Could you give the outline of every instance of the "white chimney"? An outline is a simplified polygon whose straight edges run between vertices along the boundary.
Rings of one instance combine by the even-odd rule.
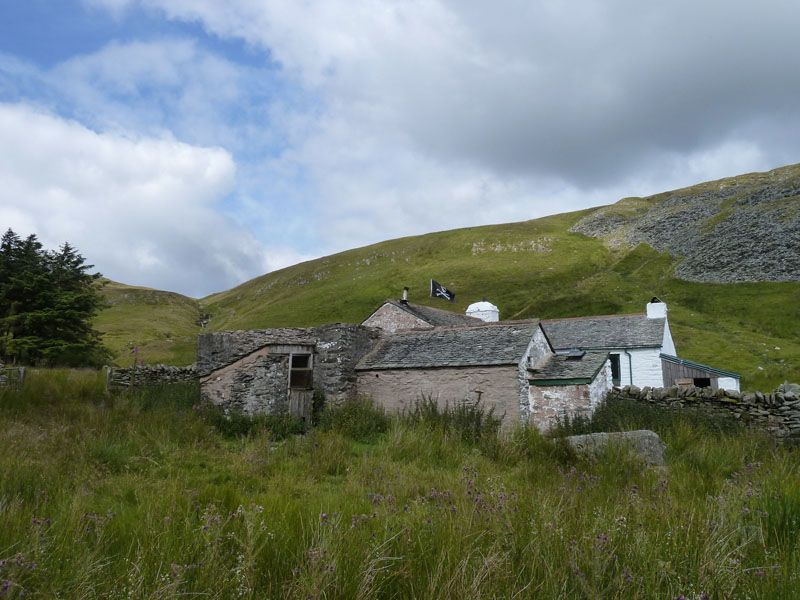
[[[404,287],[403,290],[403,294],[401,302],[406,303],[408,302],[408,293],[409,289],[408,287]]]
[[[486,297],[483,297],[482,301],[469,305],[466,311],[467,316],[478,318],[486,322],[499,322],[499,308],[486,300]]]
[[[659,318],[666,318],[667,314],[667,305],[658,298],[657,297],[653,297],[646,307],[647,317],[652,319]]]

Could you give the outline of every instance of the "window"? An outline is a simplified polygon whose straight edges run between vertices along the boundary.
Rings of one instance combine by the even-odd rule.
[[[695,387],[702,388],[711,387],[711,379],[709,378],[693,378],[693,382]]]
[[[621,370],[620,367],[620,354],[610,354],[609,356],[611,365],[612,377],[612,383],[619,385],[621,380],[620,375]]]
[[[313,386],[313,376],[311,354],[292,354],[290,357],[290,389],[311,389]]]

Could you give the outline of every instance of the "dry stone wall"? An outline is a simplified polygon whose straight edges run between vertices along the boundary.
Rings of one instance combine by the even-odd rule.
[[[800,441],[800,386],[789,384],[769,393],[753,392],[741,392],[730,390],[691,387],[685,388],[672,387],[668,388],[657,388],[630,386],[610,391],[607,395],[608,399],[616,398],[631,399],[645,402],[668,409],[675,410],[692,407],[713,412],[721,411],[748,426],[765,430],[778,437]]]
[[[107,379],[107,389],[123,389],[135,386],[142,386],[197,382],[198,376],[194,365],[180,367],[157,364],[159,365],[152,365],[122,368],[106,367]]]

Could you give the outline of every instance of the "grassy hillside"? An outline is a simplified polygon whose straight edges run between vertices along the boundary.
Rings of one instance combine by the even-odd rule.
[[[359,322],[387,297],[399,297],[404,285],[409,285],[411,301],[461,312],[485,295],[500,308],[502,319],[566,317],[643,311],[646,302],[655,294],[668,303],[673,334],[681,357],[743,374],[746,387],[767,389],[787,379],[800,381],[800,283],[755,283],[715,284],[683,281],[671,277],[677,261],[642,244],[635,248],[611,249],[600,240],[567,231],[588,210],[519,223],[462,229],[388,241],[309,262],[259,277],[231,290],[203,299],[204,310],[212,315],[210,327],[215,330],[321,324],[332,321]],[[431,276],[457,293],[454,305],[426,297]]]
[[[786,380],[800,381],[800,282],[720,284],[679,280],[672,276],[679,261],[644,244],[633,247],[607,245],[603,240],[568,231],[574,224],[596,208],[517,223],[460,229],[392,240],[314,260],[258,277],[230,290],[196,301],[176,294],[119,286],[106,290],[115,305],[101,316],[97,326],[110,334],[106,337],[121,362],[134,342],[144,349],[147,362],[192,363],[193,346],[201,311],[212,315],[207,330],[220,330],[315,325],[330,322],[360,322],[386,298],[400,298],[403,286],[410,286],[410,301],[461,312],[484,295],[501,309],[501,319],[545,318],[640,312],[654,294],[669,304],[672,329],[680,357],[743,374],[743,385],[750,389],[768,389]],[[452,304],[428,297],[430,277],[456,292],[456,302]]]
[[[176,293],[126,285],[110,281],[104,281],[103,293],[109,305],[96,319],[95,328],[102,332],[104,344],[110,349],[116,365],[128,365],[132,360],[134,347],[139,345],[139,356],[151,364],[162,362],[173,364],[189,364],[195,361],[197,334],[200,330],[200,307],[196,300]]]

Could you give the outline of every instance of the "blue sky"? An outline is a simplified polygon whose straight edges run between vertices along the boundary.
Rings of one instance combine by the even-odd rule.
[[[468,0],[308,0],[79,0],[59,2],[30,1],[0,3],[0,225],[24,235],[35,233],[51,248],[68,239],[105,275],[120,282],[178,291],[198,298],[295,262],[395,237],[473,225],[514,221],[614,202],[625,196],[650,194],[725,176],[799,162],[800,47],[795,38],[800,8],[791,2],[675,2],[652,6],[615,0],[562,3],[503,0],[491,3]]]

